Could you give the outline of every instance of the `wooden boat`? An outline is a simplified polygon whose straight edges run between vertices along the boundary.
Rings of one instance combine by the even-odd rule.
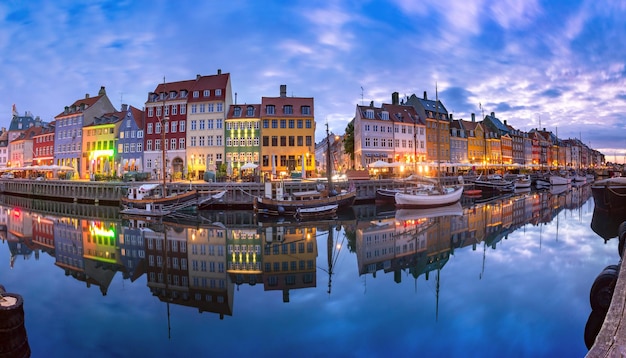
[[[612,211],[622,210],[626,209],[626,177],[616,177],[612,178],[602,179],[592,183],[591,186],[592,195],[594,199],[595,207],[601,210]]]
[[[331,205],[327,205],[308,208],[297,208],[296,211],[295,218],[299,220],[315,219],[332,217],[336,217],[337,214],[338,204],[333,204]]]
[[[140,211],[149,216],[160,216],[167,215],[173,212],[191,208],[197,205],[199,196],[197,190],[190,190],[185,192],[172,194],[164,196],[164,184],[149,183],[136,186],[129,187],[127,196],[121,198],[122,208],[121,213],[131,212],[138,215]]]
[[[351,206],[354,202],[356,198],[356,190],[344,191],[335,194],[327,190],[315,190],[303,192],[294,192],[289,195],[284,195],[284,184],[281,180],[276,182],[265,182],[265,196],[258,196],[254,201],[254,208],[255,212],[271,215],[295,215],[299,209],[305,209],[317,208],[332,205],[337,205],[339,209],[345,207]]]

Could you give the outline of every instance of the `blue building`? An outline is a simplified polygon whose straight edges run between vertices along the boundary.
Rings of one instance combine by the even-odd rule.
[[[91,97],[87,93],[85,98],[77,100],[70,106],[66,106],[63,112],[62,112],[55,117],[56,125],[55,138],[54,163],[57,165],[73,167],[75,175],[84,171],[81,167],[82,145],[82,132],[83,126],[93,124],[95,118],[115,111],[115,109],[106,94],[105,87],[102,86],[96,97]]]
[[[117,152],[119,156],[117,162],[120,166],[117,171],[121,176],[127,172],[135,171],[139,172],[143,171],[142,162],[143,164],[143,143],[144,111],[134,107],[122,104],[122,112],[127,112],[119,129],[119,136],[117,144]]]

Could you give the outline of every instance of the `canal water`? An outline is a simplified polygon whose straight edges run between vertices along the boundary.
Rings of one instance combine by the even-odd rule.
[[[334,220],[304,222],[258,218],[246,211],[212,211],[163,223],[122,218],[82,217],[78,207],[59,215],[40,209],[46,206],[32,201],[0,207],[0,283],[9,292],[22,295],[27,339],[33,357],[190,357],[194,356],[409,357],[583,357],[587,351],[584,338],[585,327],[591,312],[589,294],[595,278],[607,265],[618,263],[617,219],[595,212],[589,186],[569,188],[564,192],[528,192],[490,200],[465,198],[461,205],[435,210],[394,210],[393,206],[357,205]]]

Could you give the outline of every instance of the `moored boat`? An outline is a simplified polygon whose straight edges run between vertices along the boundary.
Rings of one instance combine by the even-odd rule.
[[[332,204],[330,205],[326,205],[308,208],[297,208],[296,211],[295,218],[299,220],[315,219],[324,218],[329,218],[336,217],[338,208],[338,204]]]
[[[431,190],[415,190],[411,192],[402,192],[396,193],[395,198],[396,207],[401,208],[428,208],[439,207],[453,204],[459,201],[463,193],[463,185],[456,185],[458,186],[449,187],[435,188]]]
[[[120,213],[127,214],[154,216],[162,216],[170,214],[173,212],[192,208],[198,205],[198,193],[195,189],[179,193],[166,194],[163,184],[148,183],[130,187],[126,196],[121,198],[121,203],[123,207]]]
[[[496,193],[513,192],[515,188],[515,182],[503,179],[500,175],[488,175],[486,178],[481,175],[473,181],[474,188],[482,190],[483,192],[492,193]]]
[[[532,181],[529,175],[519,174],[521,175],[518,175],[514,182],[515,189],[531,188]]]
[[[276,182],[265,182],[265,196],[258,196],[254,201],[254,208],[255,212],[270,215],[295,215],[299,209],[322,207],[329,205],[337,205],[339,209],[352,205],[356,198],[356,190],[347,191],[343,191],[339,193],[334,193],[326,189],[301,192],[293,192],[290,194],[284,193],[284,184],[281,180]]]
[[[595,207],[601,210],[612,211],[626,209],[626,177],[615,177],[613,178],[602,179],[592,183],[591,186],[592,195],[594,199]]]

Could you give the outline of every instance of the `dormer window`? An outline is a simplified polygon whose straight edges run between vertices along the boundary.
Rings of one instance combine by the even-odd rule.
[[[204,90],[203,92],[203,96],[205,97],[209,97],[210,95],[210,90]]]
[[[189,93],[185,90],[182,90],[181,93],[181,98],[185,98],[187,97],[187,93]]]
[[[160,93],[160,99],[163,100],[165,99],[165,93]]]
[[[302,106],[301,109],[301,114],[304,115],[310,115],[311,113],[311,111],[310,106]]]
[[[241,107],[238,107],[238,106],[234,108],[234,113],[232,114],[236,117],[240,117],[241,115]]]
[[[273,105],[267,105],[266,108],[266,114],[270,115],[271,113],[271,115],[275,114],[275,106]]]
[[[247,109],[247,116],[250,117],[254,116],[254,107],[252,106],[248,106]]]
[[[384,120],[389,120],[389,113],[386,111],[382,111],[380,115],[381,115],[381,119]]]
[[[368,119],[374,119],[374,111],[370,109],[368,109],[367,111],[366,109],[365,117]]]
[[[222,93],[221,89],[216,89],[215,92],[215,96],[219,97],[220,95],[221,97]]]
[[[193,98],[198,98],[199,96],[199,91],[194,91],[193,94]]]
[[[293,106],[291,105],[284,105],[283,108],[283,114],[293,114]]]
[[[177,92],[173,91],[171,92],[170,93],[170,99],[172,99],[176,97],[176,93]]]

